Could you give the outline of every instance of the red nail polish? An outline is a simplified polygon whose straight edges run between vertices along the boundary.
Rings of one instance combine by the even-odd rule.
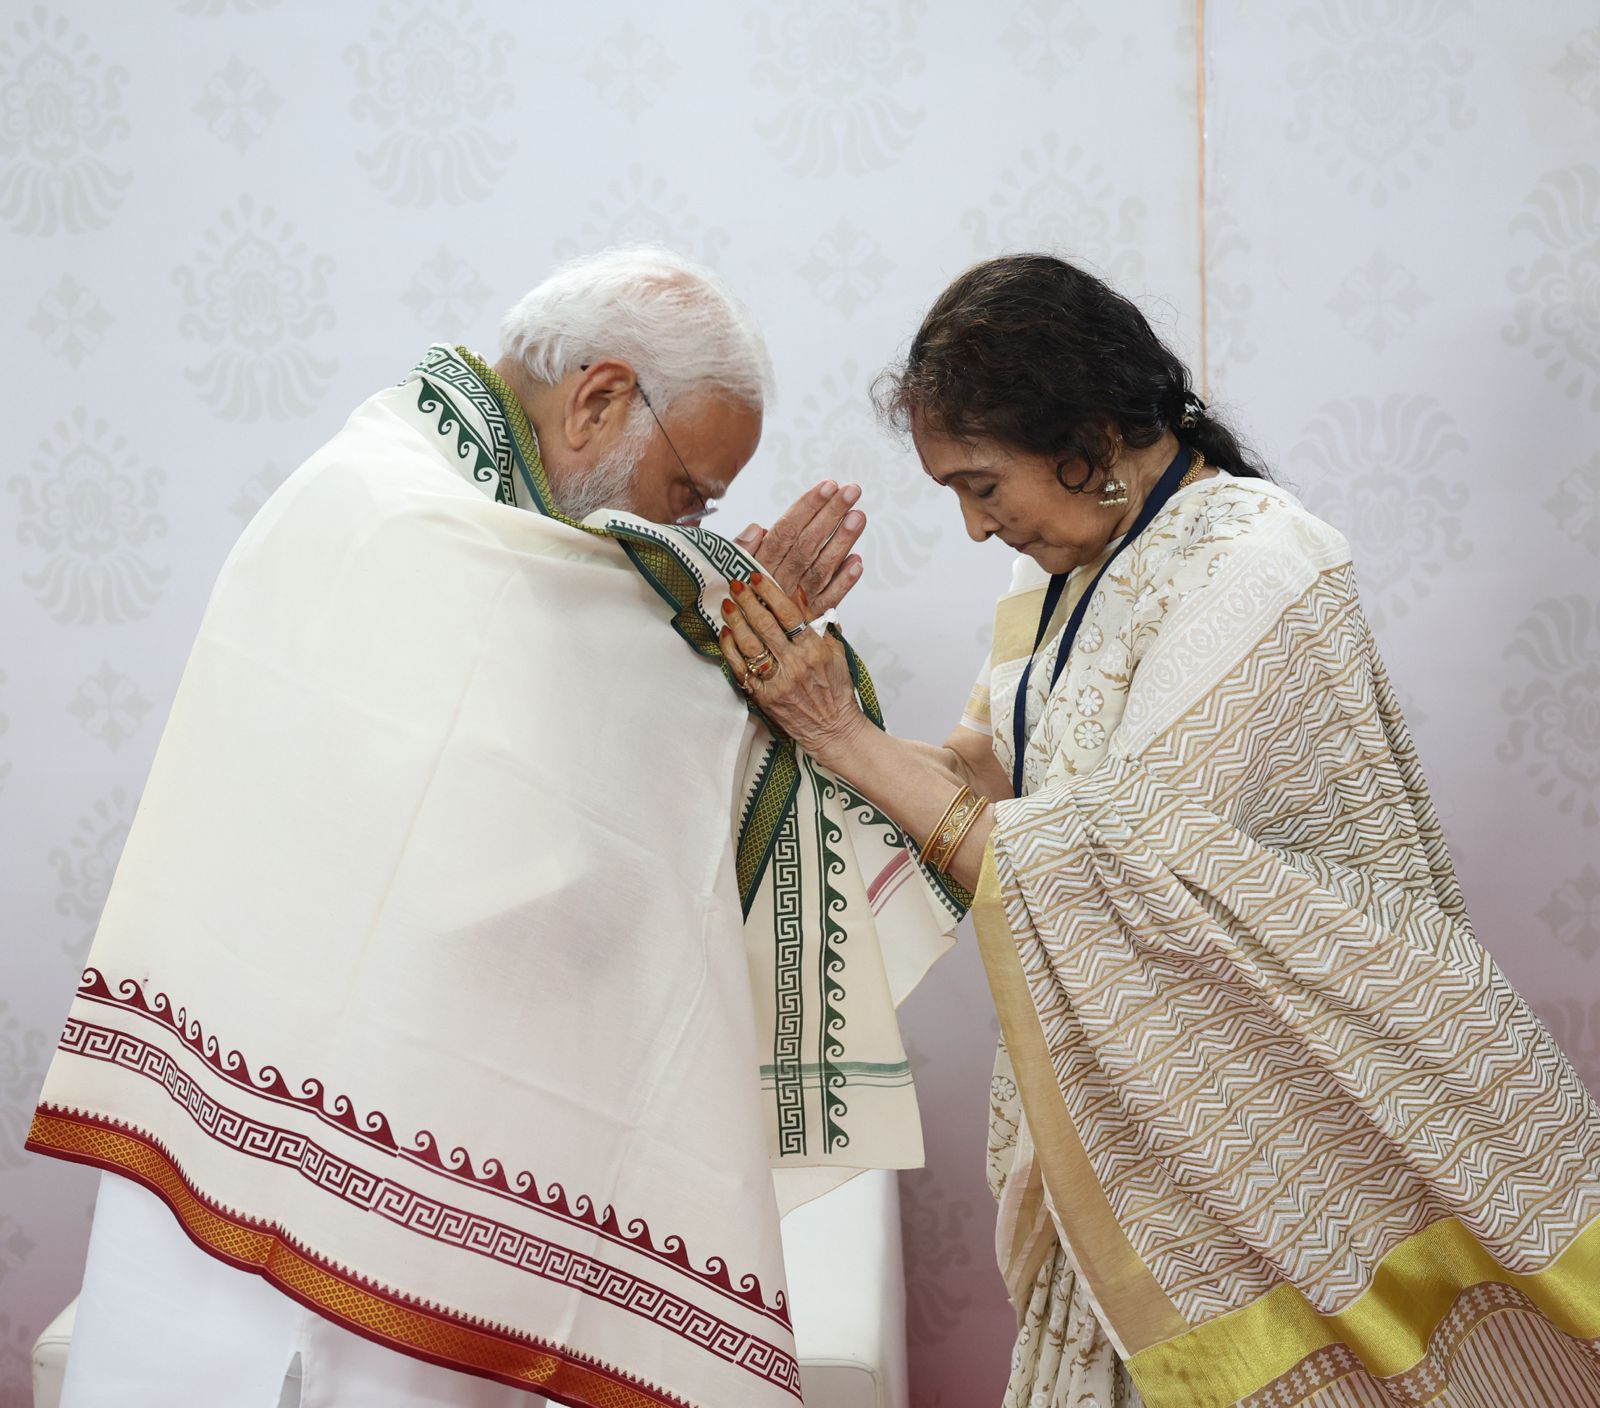
[[[731,601],[723,601],[721,609],[725,616],[731,616],[734,612],[735,608]]]
[[[744,583],[736,579],[730,582],[730,588],[733,593],[737,594],[744,590]]]
[[[750,582],[752,586],[760,585],[764,579],[760,572],[756,572],[751,574]]]

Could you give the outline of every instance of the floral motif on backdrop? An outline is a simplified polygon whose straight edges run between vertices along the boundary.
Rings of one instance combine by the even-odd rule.
[[[1461,523],[1469,495],[1456,458],[1469,448],[1453,421],[1433,398],[1396,393],[1378,401],[1366,397],[1330,403],[1319,411],[1292,452],[1292,462],[1314,471],[1304,486],[1308,504],[1348,535],[1354,547],[1356,571],[1367,616],[1380,630],[1390,616],[1404,618],[1419,600],[1426,598],[1448,565],[1462,561],[1472,550]]]
[[[354,73],[357,91],[350,110],[358,122],[374,124],[381,134],[373,147],[356,155],[357,162],[384,196],[399,205],[421,207],[443,202],[454,206],[484,199],[504,177],[517,145],[508,134],[515,90],[508,71],[515,40],[509,32],[491,32],[471,0],[385,0],[365,42],[351,45],[344,54]]]
[[[232,420],[289,419],[308,413],[321,399],[338,362],[316,356],[311,348],[327,345],[318,334],[334,327],[335,315],[328,288],[334,260],[311,252],[296,237],[294,227],[248,195],[220,214],[189,264],[177,267],[171,274],[185,309],[177,324],[184,339],[200,344],[200,359],[183,373],[208,406],[221,417]]]
[[[1370,258],[1346,274],[1338,289],[1324,306],[1338,317],[1346,332],[1364,342],[1376,353],[1381,353],[1412,330],[1420,314],[1432,300],[1419,286],[1414,274],[1388,257],[1382,250],[1376,250]]]
[[[1311,56],[1294,61],[1289,68],[1290,85],[1299,96],[1285,134],[1291,142],[1306,142],[1331,176],[1342,181],[1345,193],[1381,208],[1396,193],[1408,191],[1432,167],[1452,134],[1470,128],[1478,115],[1470,100],[1473,57],[1454,23],[1468,12],[1464,0],[1324,0],[1295,12],[1291,27],[1308,35],[1317,46]]]
[[[603,195],[590,203],[577,235],[562,238],[553,245],[557,258],[567,259],[611,245],[634,243],[658,243],[674,248],[713,267],[730,240],[726,228],[704,225],[688,196],[672,186],[664,175],[648,171],[641,162],[630,163],[624,176],[608,183]]]
[[[491,291],[471,267],[442,243],[418,270],[400,300],[413,311],[431,341],[455,341],[458,333],[485,305]]]
[[[986,257],[1002,250],[1050,249],[1125,288],[1134,284],[1143,273],[1142,245],[1148,212],[1143,199],[1119,194],[1100,165],[1088,159],[1080,147],[1064,147],[1056,133],[1046,133],[1038,146],[1023,150],[1015,164],[1003,171],[986,207],[972,209],[963,217],[962,226],[971,236],[975,252]]]
[[[868,232],[841,217],[835,226],[818,237],[806,261],[797,271],[809,284],[815,296],[848,317],[881,291],[886,277],[894,268],[881,246]]]
[[[678,71],[661,40],[644,32],[629,17],[585,69],[585,77],[607,104],[621,110],[631,122],[637,122],[642,112],[662,98],[669,81]]]
[[[745,15],[757,56],[750,75],[756,87],[774,92],[779,103],[773,116],[756,119],[755,128],[790,175],[813,177],[845,172],[857,174],[888,168],[908,149],[925,111],[902,101],[907,79],[921,72],[924,58],[914,44],[917,17],[926,9],[926,0],[774,0]]]
[[[44,562],[37,572],[24,572],[22,579],[37,604],[62,624],[123,624],[148,616],[171,574],[146,556],[145,549],[169,530],[160,502],[165,471],[145,465],[108,425],[79,407],[40,443],[29,473],[13,475],[9,485],[17,497],[17,539]]]
[[[50,852],[49,865],[54,870],[57,886],[55,908],[71,926],[62,941],[63,950],[79,964],[85,956],[108,894],[115,868],[128,835],[136,805],[123,787],[117,787],[95,802],[88,813],[80,817],[68,841]]]
[[[1102,32],[1091,22],[1082,0],[1021,0],[1011,8],[1007,25],[999,34],[999,44],[1021,72],[1040,81],[1047,90],[1051,90],[1079,66],[1086,52]]]
[[[1511,236],[1530,236],[1537,246],[1527,262],[1508,269],[1507,282],[1517,299],[1512,320],[1502,332],[1507,345],[1527,348],[1543,367],[1544,375],[1568,397],[1585,398],[1590,409],[1600,410],[1600,169],[1587,164],[1549,172],[1523,202],[1523,210],[1510,224]]]
[[[1581,871],[1559,885],[1539,914],[1557,941],[1587,960],[1600,953],[1600,871],[1592,864],[1586,864]]]
[[[52,1036],[25,1024],[7,1001],[0,999],[0,1169],[20,1168],[29,1157],[22,1148],[33,1111],[33,1101],[53,1044]]]
[[[138,731],[150,707],[150,701],[143,696],[136,681],[118,671],[108,662],[103,663],[80,682],[76,693],[66,707],[67,713],[77,719],[85,734],[115,752]]]
[[[260,71],[245,64],[237,55],[232,55],[224,66],[207,79],[202,95],[192,108],[213,136],[231,145],[240,155],[265,134],[283,101]]]
[[[1576,35],[1567,45],[1560,57],[1551,67],[1550,72],[1562,83],[1567,94],[1576,102],[1600,114],[1600,22]]]
[[[1567,536],[1584,547],[1591,555],[1600,556],[1600,450],[1596,450],[1585,463],[1570,470],[1558,483],[1554,494],[1544,501],[1543,506]]]
[[[1562,815],[1575,817],[1586,827],[1600,826],[1600,610],[1593,599],[1577,594],[1542,600],[1520,625],[1503,654],[1522,679],[1504,692],[1501,704],[1507,717],[1507,733],[1497,752],[1504,762],[1521,762],[1541,795],[1552,799]]]
[[[62,358],[75,369],[101,345],[104,335],[114,321],[97,296],[69,274],[63,274],[59,280],[42,294],[27,325],[41,340],[47,352]]]
[[[121,109],[127,71],[120,66],[104,67],[87,39],[62,17],[50,18],[44,6],[36,6],[12,26],[10,36],[0,40],[0,217],[18,234],[43,236],[104,228],[123,201],[132,178],[124,159],[129,125]]]

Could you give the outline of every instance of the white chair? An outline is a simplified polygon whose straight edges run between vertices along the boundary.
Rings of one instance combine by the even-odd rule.
[[[904,1323],[905,1303],[897,1179],[892,1172],[871,1171],[788,1214],[781,1227],[806,1408],[908,1408]],[[44,1331],[33,1348],[33,1408],[58,1408],[77,1300],[72,1301]],[[298,1403],[298,1383],[286,1383],[282,1408]]]

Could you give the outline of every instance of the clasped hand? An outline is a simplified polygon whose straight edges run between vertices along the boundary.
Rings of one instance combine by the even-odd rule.
[[[866,721],[856,699],[853,680],[841,641],[811,628],[804,611],[805,594],[792,598],[771,578],[759,572],[747,583],[730,581],[731,598],[723,603],[724,626],[720,633],[720,647],[736,679],[753,696],[765,717],[825,766],[842,754]]]

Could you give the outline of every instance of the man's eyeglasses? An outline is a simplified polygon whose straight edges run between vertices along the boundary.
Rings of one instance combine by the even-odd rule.
[[[690,523],[702,521],[711,516],[717,511],[719,501],[705,493],[701,488],[672,442],[642,385],[636,379],[635,387],[661,434],[678,463],[692,491],[699,502],[699,508],[679,518],[677,523]],[[580,370],[587,370],[590,363],[580,364]]]
[[[678,523],[703,521],[717,511],[718,501],[703,491],[672,442],[643,387],[636,381],[636,389],[677,461],[691,489],[699,501],[699,509],[683,516]]]

